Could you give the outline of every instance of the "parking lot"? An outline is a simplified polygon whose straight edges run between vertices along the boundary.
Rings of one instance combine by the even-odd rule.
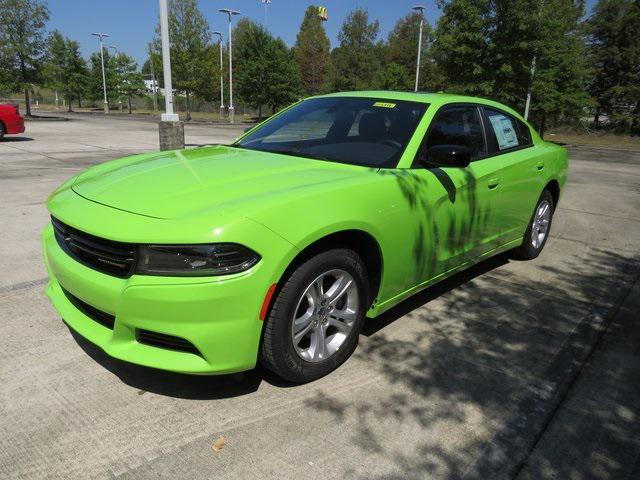
[[[115,361],[69,331],[42,293],[47,280],[40,252],[40,231],[49,219],[44,203],[55,186],[88,166],[128,154],[157,149],[157,125],[151,120],[75,115],[68,121],[29,121],[25,135],[0,142],[0,254],[3,261],[0,278],[0,478],[244,478],[398,478],[640,478],[640,396],[638,310],[640,258],[640,152],[578,147],[571,149],[570,179],[553,222],[551,237],[541,257],[531,262],[512,261],[505,256],[491,259],[416,296],[380,318],[367,323],[355,355],[334,374],[302,387],[286,384],[261,369],[227,377],[189,377],[146,369]],[[243,126],[200,124],[185,127],[187,146],[229,142],[243,131]],[[211,445],[223,435],[225,447],[215,452]]]

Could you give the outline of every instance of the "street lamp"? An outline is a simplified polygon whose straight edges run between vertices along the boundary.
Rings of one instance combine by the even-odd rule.
[[[417,5],[411,8],[420,13],[419,36],[417,58],[417,63],[416,70],[414,91],[417,92],[418,90],[419,78],[421,58],[422,38],[425,5]]]
[[[219,12],[227,14],[228,18],[228,41],[229,71],[229,86],[230,90],[229,95],[229,115],[230,123],[234,123],[233,89],[232,64],[232,36],[231,23],[233,15],[239,15],[242,13],[233,9],[219,9]]]
[[[122,105],[122,101],[120,91],[119,81],[118,80],[118,84],[116,87],[118,99],[119,110],[121,113],[123,108]],[[109,45],[107,49],[113,49],[116,57],[119,53],[119,51],[117,47],[113,45]],[[116,71],[119,75],[119,71],[117,68],[117,61],[116,63]]]
[[[214,31],[213,34],[219,36],[219,46],[220,68],[220,119],[222,120],[224,113],[224,92],[223,69],[223,50],[222,39],[223,39],[221,31]]]
[[[265,28],[267,28],[267,10],[268,6],[271,2],[271,0],[261,0],[261,1],[264,5],[264,19],[265,17],[264,24]]]
[[[104,105],[104,113],[107,114],[109,113],[109,109],[106,88],[106,82],[104,62],[103,45],[103,38],[110,36],[104,33],[92,33],[92,35],[99,38],[100,51],[101,59],[102,75],[103,83]]]
[[[159,125],[160,149],[165,150],[184,148],[184,126],[179,120],[179,116],[173,112],[173,97],[171,75],[170,50],[167,0],[159,0],[161,36],[165,101],[165,112],[161,116],[161,121]]]

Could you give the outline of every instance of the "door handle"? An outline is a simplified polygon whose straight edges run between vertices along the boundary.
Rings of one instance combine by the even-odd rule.
[[[544,161],[539,161],[537,164],[537,170],[540,171],[544,169]]]
[[[493,178],[488,181],[488,188],[491,189],[495,189],[499,184],[499,179],[497,178]]]

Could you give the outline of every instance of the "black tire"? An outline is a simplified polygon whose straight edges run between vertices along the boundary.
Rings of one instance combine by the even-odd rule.
[[[5,133],[5,129],[3,124],[0,121],[0,141],[2,141],[4,137]]]
[[[341,365],[353,352],[357,346],[359,334],[362,328],[366,312],[370,305],[370,297],[366,270],[360,257],[352,250],[340,248],[327,251],[314,256],[299,266],[286,280],[273,302],[265,323],[260,353],[260,361],[265,367],[284,379],[296,383],[304,383],[323,377]],[[296,308],[306,288],[319,276],[334,269],[341,269],[350,274],[356,284],[358,303],[358,314],[349,333],[337,351],[324,360],[313,362],[303,359],[296,351],[291,333]]]
[[[532,260],[539,256],[545,246],[550,234],[555,206],[553,197],[549,190],[545,189],[542,193],[535,207],[521,245],[511,252],[513,257],[522,260]],[[546,235],[541,243],[536,247],[531,240],[532,238],[532,231],[536,214],[541,204],[546,201],[550,206],[550,217]]]

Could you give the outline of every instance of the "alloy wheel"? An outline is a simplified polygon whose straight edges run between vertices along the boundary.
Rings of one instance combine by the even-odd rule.
[[[337,352],[348,337],[358,317],[360,306],[358,288],[352,275],[342,269],[334,269],[323,273],[317,277],[306,287],[297,303],[293,318],[291,330],[291,337],[296,353],[303,359],[309,362],[319,362],[327,359]]]
[[[546,239],[549,229],[551,218],[551,205],[547,200],[543,200],[538,206],[535,214],[531,231],[531,242],[534,248],[539,249]]]

